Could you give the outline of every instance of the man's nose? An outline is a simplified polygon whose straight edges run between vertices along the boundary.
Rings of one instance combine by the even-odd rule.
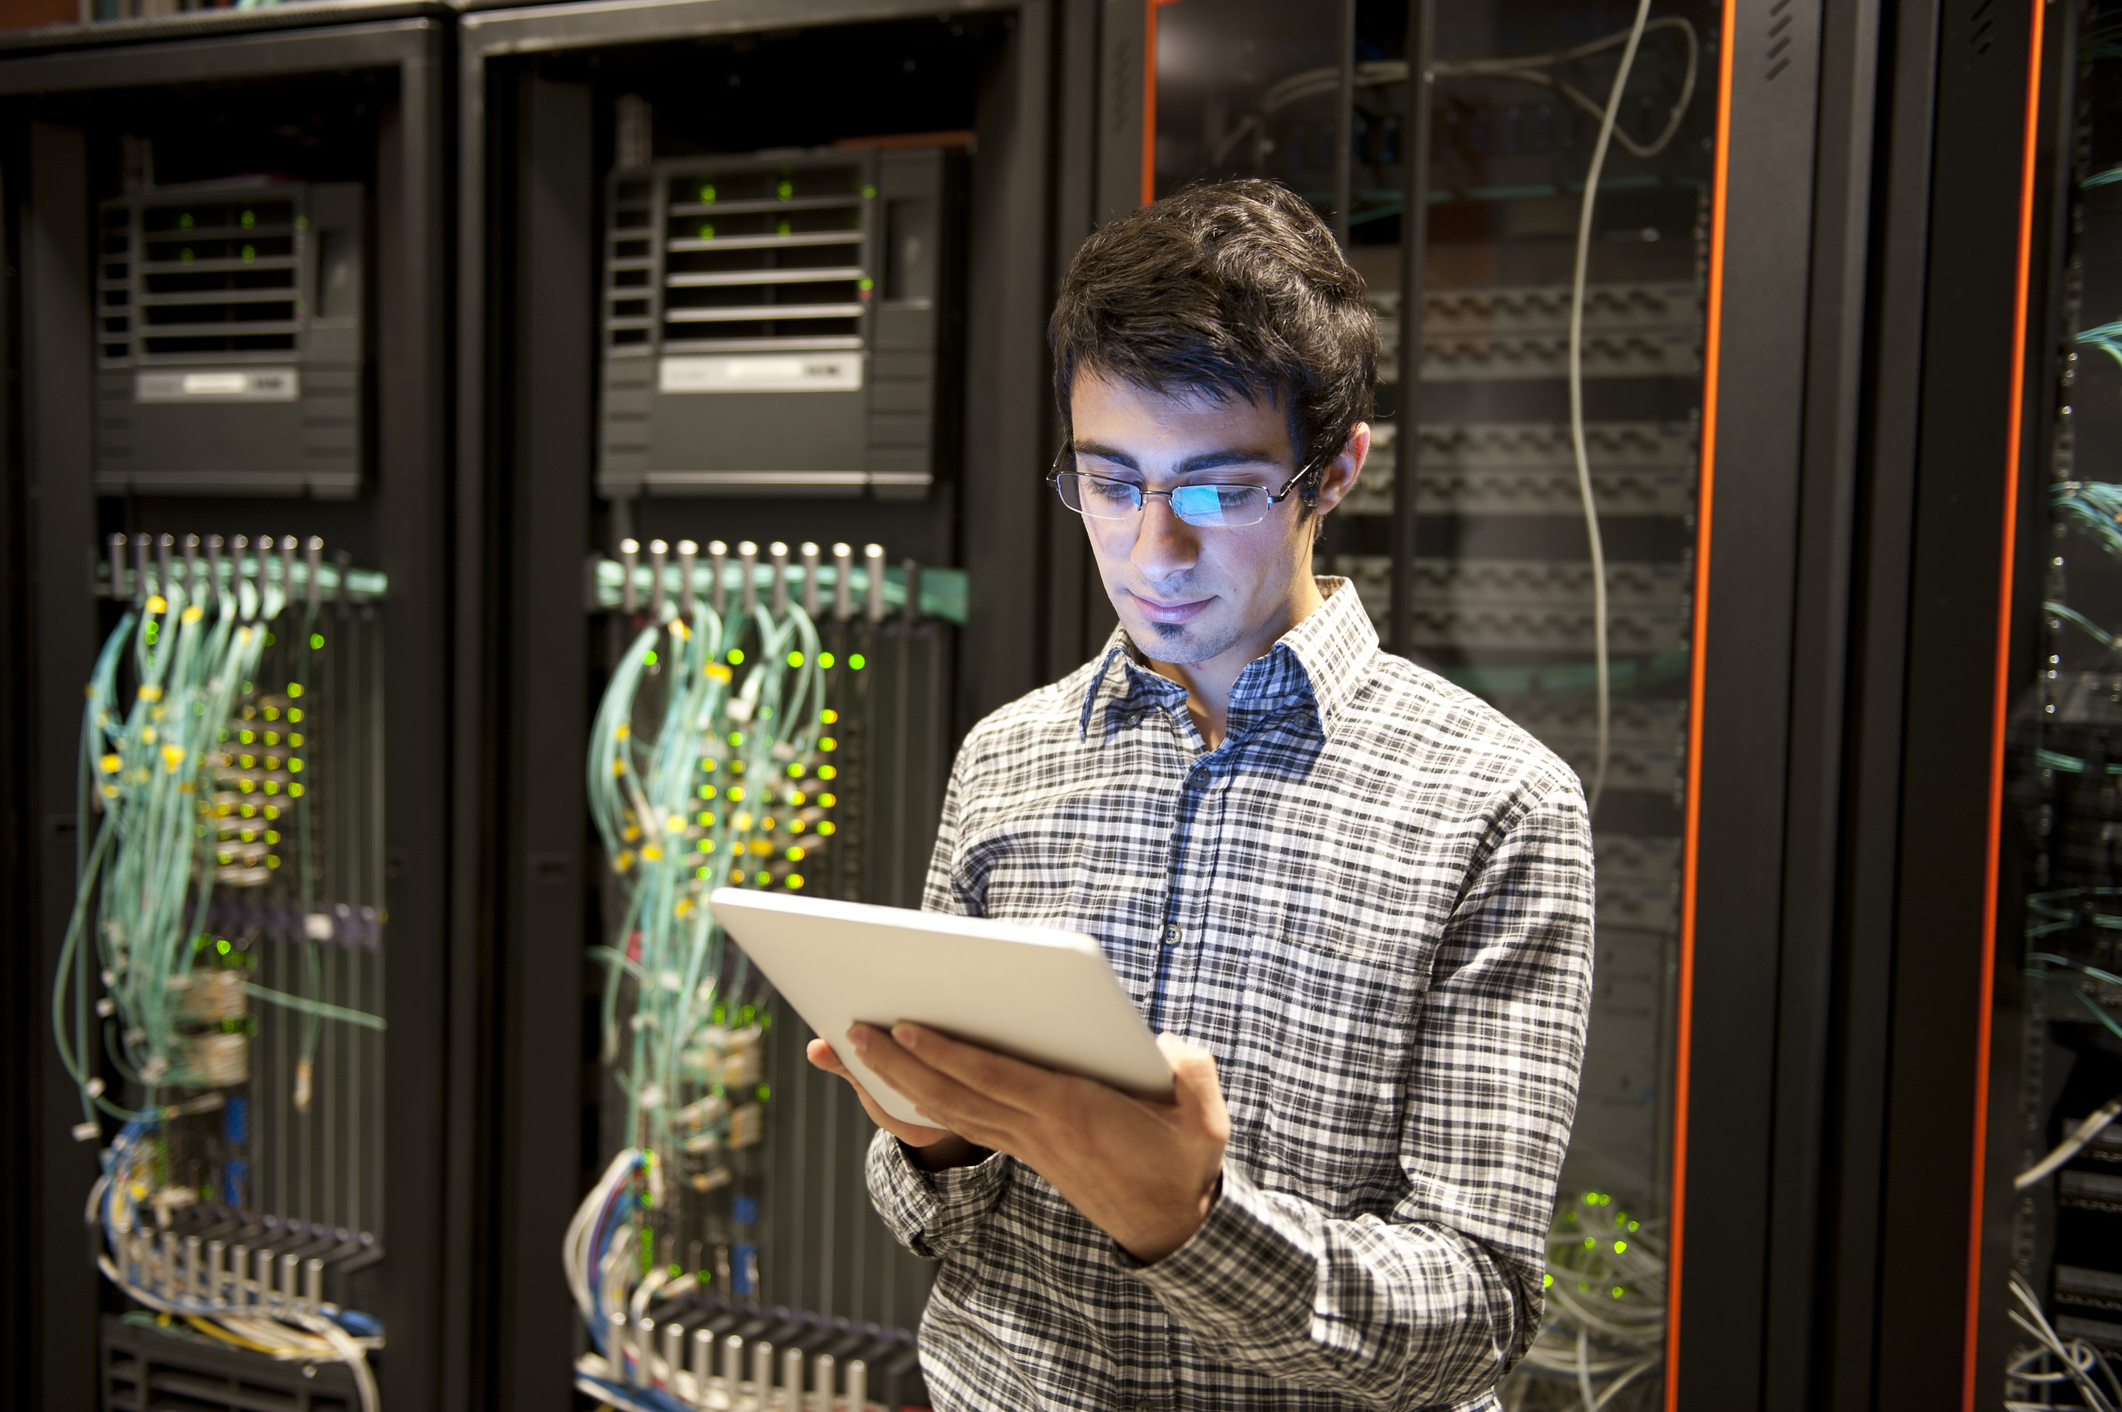
[[[1198,560],[1199,542],[1198,531],[1174,514],[1168,497],[1145,497],[1138,520],[1137,535],[1131,561],[1151,584],[1165,581],[1191,570]]]

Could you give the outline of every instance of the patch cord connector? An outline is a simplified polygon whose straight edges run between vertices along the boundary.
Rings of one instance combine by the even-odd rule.
[[[886,1405],[868,1398],[868,1362],[858,1357],[841,1362],[833,1352],[793,1346],[778,1349],[770,1339],[732,1334],[719,1338],[710,1324],[689,1330],[678,1323],[613,1313],[605,1356],[586,1354],[576,1362],[576,1387],[603,1405],[632,1412],[888,1412]]]

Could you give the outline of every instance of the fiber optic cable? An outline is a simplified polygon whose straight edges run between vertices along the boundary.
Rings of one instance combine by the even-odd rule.
[[[1639,0],[1635,21],[1627,37],[1605,109],[1585,183],[1577,232],[1568,345],[1568,373],[1572,446],[1585,519],[1593,579],[1594,643],[1596,670],[1596,732],[1593,777],[1587,791],[1587,814],[1595,817],[1608,772],[1611,741],[1611,675],[1608,598],[1602,532],[1591,479],[1585,428],[1582,357],[1590,237],[1600,176],[1615,132],[1621,100],[1648,22],[1650,0]],[[1677,113],[1666,137],[1679,123]]]

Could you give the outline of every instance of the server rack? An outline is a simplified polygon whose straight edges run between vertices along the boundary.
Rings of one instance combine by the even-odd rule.
[[[309,12],[174,18],[13,36],[0,54],[0,91],[7,107],[11,547],[19,552],[13,619],[30,699],[22,739],[33,742],[19,795],[35,830],[25,829],[24,963],[9,974],[11,1013],[45,1015],[76,877],[80,688],[96,648],[127,600],[202,581],[171,567],[171,545],[216,531],[298,533],[320,550],[240,557],[234,567],[257,590],[297,598],[298,583],[361,581],[322,558],[341,551],[390,585],[378,603],[326,602],[308,648],[388,635],[389,664],[377,697],[355,705],[374,751],[359,786],[317,796],[359,801],[374,814],[375,895],[309,914],[211,923],[277,957],[291,947],[333,948],[316,959],[334,977],[371,954],[367,992],[342,992],[343,1013],[374,1006],[389,1017],[364,1099],[336,1089],[341,1061],[329,1043],[305,1067],[305,1111],[342,1115],[374,1132],[377,1105],[390,1115],[380,1162],[381,1206],[297,1212],[308,1197],[243,1188],[280,1159],[262,1150],[207,1195],[249,1212],[269,1198],[290,1216],[381,1226],[384,1253],[355,1278],[390,1343],[380,1374],[393,1406],[454,1405],[450,1310],[471,1215],[448,1129],[467,1120],[444,1043],[454,1024],[448,962],[449,646],[454,630],[443,611],[448,454],[443,244],[447,11],[429,5],[341,5]],[[53,1408],[183,1389],[210,1401],[255,1399],[298,1370],[244,1353],[235,1368],[160,1331],[121,1323],[73,1216],[96,1176],[94,1146],[68,1128],[81,1115],[45,1024],[28,1027],[13,1086],[29,1211],[10,1284],[20,1314],[10,1371],[23,1401]],[[313,423],[321,477],[276,466],[281,484],[240,473],[262,458],[239,444],[255,429],[239,405],[280,416],[290,401]],[[112,470],[130,427],[134,462],[150,460],[174,433],[196,446],[224,445],[185,485]],[[293,753],[240,761],[231,749],[219,779],[288,800],[301,767]],[[270,864],[232,833],[215,880],[239,901],[249,864]],[[137,333],[145,361],[167,360],[97,391],[99,354],[109,367]],[[264,1050],[246,1110],[262,1121],[274,1060]],[[106,578],[83,546],[131,537],[139,552],[111,555]],[[367,384],[333,408],[307,406],[298,387],[328,394]],[[304,108],[307,124],[279,130],[260,116]],[[354,254],[320,262],[345,281],[318,285],[319,246]],[[132,329],[140,304],[164,305],[151,329]],[[301,763],[343,764],[324,740]],[[272,284],[293,297],[254,299],[250,291]],[[307,875],[309,845],[283,862]],[[245,1124],[232,1119],[221,1137],[240,1144]],[[149,336],[190,341],[144,351]]]
[[[1139,187],[1141,6],[1074,3],[915,7],[883,0],[767,4],[677,1],[471,10],[461,18],[460,297],[462,415],[457,592],[483,627],[486,733],[477,766],[499,832],[459,835],[479,855],[482,896],[461,915],[498,981],[481,1042],[499,1106],[479,1159],[497,1197],[482,1387],[506,1406],[562,1406],[585,1338],[561,1280],[560,1236],[621,1134],[594,1054],[598,985],[581,960],[603,929],[608,865],[590,838],[580,770],[547,764],[579,761],[596,692],[626,641],[655,616],[648,559],[675,605],[680,551],[695,555],[685,578],[705,597],[734,562],[706,571],[709,552],[779,542],[885,546],[894,594],[963,577],[962,624],[890,613],[873,627],[860,598],[835,654],[842,683],[866,632],[878,634],[869,672],[866,896],[915,902],[950,752],[970,720],[1078,663],[1100,633],[1080,530],[1053,517],[1040,476],[1052,452],[1043,329],[1052,281],[1100,210],[1131,207]],[[937,320],[936,350],[962,349],[962,373],[938,357],[931,387],[911,359],[921,345],[834,347],[779,397],[848,391],[844,354],[888,355],[893,402],[871,404],[869,464],[689,462],[661,478],[605,451],[605,485],[592,479],[601,446],[632,454],[640,379],[613,391],[608,377],[663,296],[756,281],[751,273],[692,265],[650,275],[649,312],[633,306],[642,257],[603,224],[641,207],[674,222],[667,254],[697,262],[733,231],[769,249],[798,200],[845,203],[847,193],[797,192],[800,173],[874,162],[879,193],[919,158],[947,182],[964,169],[958,243],[965,315]],[[768,1060],[767,1148],[810,1174],[808,1190],[783,1192],[779,1234],[759,1237],[766,1303],[905,1328],[917,1322],[925,1281],[873,1226],[856,1165],[868,1124],[782,1040]],[[585,615],[582,576],[550,569],[596,557],[609,583],[632,553],[639,597]],[[742,232],[715,213],[732,191],[723,170],[785,181],[741,194],[731,216],[766,225]],[[1102,88],[1105,54],[1134,64],[1131,80]],[[765,341],[808,335],[770,321],[736,334]],[[729,407],[704,397],[673,409],[714,422]],[[682,1313],[689,1335],[719,1307],[710,1298]],[[784,358],[795,344],[707,353]],[[896,752],[909,779],[888,782],[875,765]],[[866,339],[861,313],[827,337]],[[890,315],[889,271],[867,273]],[[705,1258],[714,1298],[733,1280]],[[863,92],[896,99],[849,116]]]
[[[1849,855],[1869,818],[1844,812],[1843,769],[1879,766],[1878,718],[1857,715],[1846,647],[1872,607],[1852,566],[1858,488],[1873,429],[1859,413],[1874,373],[1873,179],[1890,27],[1876,6],[1726,6],[1659,10],[1665,28],[1687,19],[1700,45],[1696,122],[1677,161],[1615,153],[1610,221],[1633,205],[1650,226],[1699,250],[1699,268],[1595,254],[1589,328],[1608,325],[1608,379],[1588,370],[1593,494],[1606,517],[1615,658],[1633,638],[1638,690],[1616,689],[1612,759],[1601,818],[1600,980],[1578,1134],[1609,1139],[1602,1167],[1573,1150],[1569,1177],[1669,1206],[1669,1291],[1654,1383],[1618,1394],[1679,1407],[1815,1406],[1872,1347],[1872,1292],[1851,1284],[1881,1212],[1859,1177],[1885,1077],[1874,1031],[1839,1008],[1850,973],[1873,985],[1878,952],[1849,933],[1842,909],[1862,887]],[[1326,528],[1326,555],[1354,572],[1389,648],[1431,658],[1589,768],[1568,690],[1585,686],[1589,578],[1582,525],[1564,542],[1583,503],[1553,429],[1567,419],[1554,377],[1557,275],[1515,275],[1540,263],[1524,240],[1540,199],[1575,210],[1584,182],[1557,160],[1580,103],[1561,84],[1602,99],[1614,67],[1573,70],[1634,17],[1626,11],[1347,5],[1300,13],[1214,0],[1180,0],[1160,9],[1148,41],[1185,45],[1172,94],[1155,94],[1159,182],[1255,172],[1291,179],[1333,221],[1398,326],[1379,415],[1394,435],[1373,450],[1373,488]],[[1683,86],[1672,34],[1652,34],[1639,61],[1662,66],[1665,88],[1632,97],[1622,123],[1646,147]],[[1656,1098],[1600,1121],[1598,1087],[1648,1072]],[[1699,223],[1658,206],[1660,185],[1699,182]],[[1600,1053],[1633,1017],[1643,1053]],[[1394,89],[1412,69],[1430,82],[1412,105]],[[1541,88],[1522,71],[1548,52]]]
[[[2113,208],[2099,173],[2113,164],[2114,124],[2106,89],[2112,18],[2090,4],[2010,7],[1994,15],[1947,4],[1913,35],[1910,163],[1935,163],[1936,179],[1900,186],[1901,254],[1923,272],[1907,286],[1922,332],[1893,351],[1907,406],[1915,480],[1896,487],[1901,559],[1887,562],[1910,606],[1901,697],[1907,743],[1898,792],[1879,800],[1899,847],[1878,856],[1895,889],[1877,913],[1898,929],[1899,949],[1881,980],[1894,1008],[1880,1259],[1878,1386],[1974,1409],[2010,1401],[2096,1406],[2113,1390],[2078,1380],[2116,1352],[2109,1063],[2113,996],[2103,939],[2113,793],[2102,785],[2112,671],[2101,635],[2112,614],[2102,550],[2107,515],[2087,510],[2105,494],[2115,415],[2102,326],[2112,299]],[[1925,1242],[1915,1222],[1956,1231],[1949,1247]]]

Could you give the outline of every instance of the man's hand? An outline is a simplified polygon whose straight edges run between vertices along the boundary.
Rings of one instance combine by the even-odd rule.
[[[874,1100],[861,1082],[846,1068],[830,1045],[822,1039],[812,1039],[806,1047],[806,1056],[812,1066],[845,1079],[853,1089],[870,1119],[911,1148],[915,1164],[929,1171],[967,1164],[978,1151],[971,1143],[945,1129],[909,1123],[890,1115]]]
[[[1096,1081],[1064,1075],[947,1038],[924,1027],[902,1023],[888,1035],[868,1025],[853,1026],[848,1036],[864,1062],[938,1126],[925,1129],[891,1120],[863,1095],[872,1117],[928,1157],[941,1143],[938,1132],[1016,1157],[1051,1182],[1066,1200],[1137,1259],[1151,1263],[1173,1252],[1199,1228],[1215,1198],[1230,1127],[1212,1056],[1166,1033],[1157,1041],[1175,1077],[1172,1102],[1133,1097]]]

